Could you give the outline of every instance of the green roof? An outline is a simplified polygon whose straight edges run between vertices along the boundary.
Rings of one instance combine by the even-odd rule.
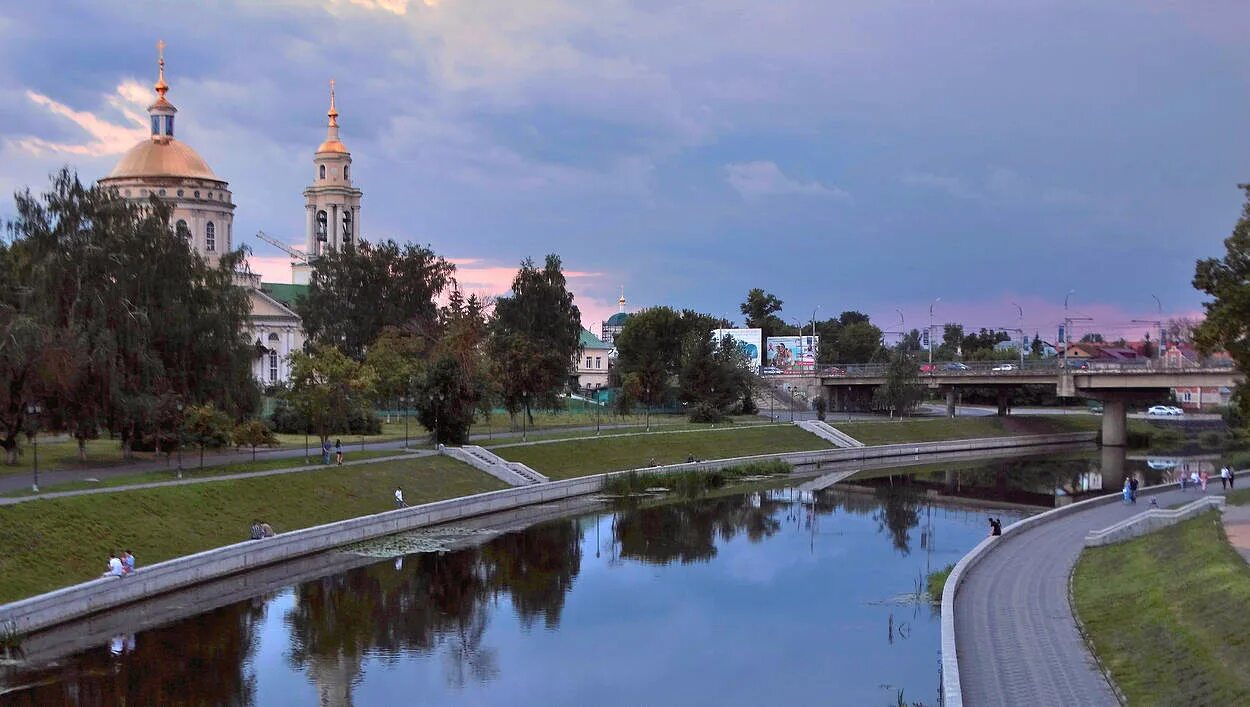
[[[607,349],[611,348],[610,346],[597,337],[591,332],[583,328],[580,337],[580,344],[583,348],[596,349],[594,348]]]
[[[261,287],[262,291],[280,302],[285,306],[293,310],[296,305],[296,301],[306,295],[309,289],[308,285],[304,285],[262,282]]]
[[[605,323],[606,326],[624,326],[624,325],[631,314],[623,312],[619,312],[612,315]]]

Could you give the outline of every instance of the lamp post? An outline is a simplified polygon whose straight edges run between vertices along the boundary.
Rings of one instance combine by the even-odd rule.
[[[1013,306],[1015,306],[1018,311],[1018,323],[1021,337],[1020,344],[1020,368],[1024,369],[1024,347],[1025,345],[1024,340],[1023,317],[1021,306],[1014,302],[1013,301]]]
[[[180,399],[175,405],[178,415],[177,442],[178,455],[177,478],[181,479],[183,475],[183,460],[182,456],[183,428],[183,412],[185,409],[185,405]],[[306,428],[305,442],[306,464],[308,460],[308,433]]]
[[[933,330],[933,312],[935,304],[941,301],[941,297],[937,297],[930,305],[929,310],[929,320],[927,332],[928,344],[928,361],[930,365],[930,369],[933,362],[933,350],[934,346],[932,330]]]
[[[816,363],[817,353],[815,340],[816,322],[816,313],[820,310],[820,306],[818,303],[813,311],[811,321],[812,332],[810,341],[811,345],[813,361],[813,373],[816,373]]]
[[[1156,301],[1158,318],[1158,338],[1156,344],[1156,358],[1158,363],[1162,362],[1163,327],[1162,308],[1161,301],[1156,295],[1152,294],[1152,298]]]
[[[409,447],[409,396],[401,396],[399,399],[400,403],[403,407],[404,423],[405,427],[404,444],[404,450],[407,451]]]
[[[906,353],[906,331],[905,327],[904,316],[900,308],[896,308],[896,313],[898,314],[900,322],[900,342],[904,344],[903,349],[904,353]]]
[[[440,404],[444,397],[443,393],[430,393],[429,397],[434,408],[434,426],[433,433],[435,450],[437,451],[439,447],[439,410]]]
[[[527,393],[522,393],[522,400],[523,404],[522,409],[522,422],[523,442],[527,440],[527,430],[526,426],[528,414],[527,397]]]
[[[1065,297],[1064,306],[1064,347],[1063,362],[1065,370],[1068,365],[1068,353],[1070,337],[1070,328],[1069,305],[1070,296],[1076,291],[1071,288]]]
[[[645,431],[650,432],[649,419],[649,415],[651,404],[651,389],[648,385],[644,390],[647,399],[646,404]]]
[[[592,395],[595,406],[596,418],[596,435],[600,435],[600,408],[601,406],[597,394],[601,384],[597,383],[594,386],[594,391]]]
[[[39,422],[38,417],[42,414],[43,410],[41,403],[36,402],[27,404],[26,411],[29,417],[33,419],[33,426],[28,426],[28,435],[31,441],[33,449],[33,474],[32,493],[39,493],[38,460],[38,430]]]

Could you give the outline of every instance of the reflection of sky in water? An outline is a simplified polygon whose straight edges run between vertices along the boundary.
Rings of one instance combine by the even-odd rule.
[[[880,685],[901,686],[912,699],[932,699],[936,691],[939,630],[937,616],[927,606],[887,603],[890,598],[913,590],[928,568],[952,563],[985,535],[985,513],[933,508],[931,518],[922,505],[920,527],[911,529],[911,554],[900,554],[872,516],[841,512],[818,517],[814,531],[783,507],[773,515],[782,523],[778,533],[755,544],[742,533],[727,541],[718,539],[712,561],[660,566],[632,560],[611,563],[611,516],[598,518],[602,557],[596,559],[594,525],[583,528],[581,566],[557,630],[545,630],[541,621],[524,630],[505,596],[498,598],[481,643],[492,655],[497,673],[485,683],[469,679],[463,688],[449,687],[446,651],[367,659],[354,694],[358,704],[394,704],[396,700],[445,704],[675,704],[882,703],[895,695]],[[937,540],[931,552],[919,548],[920,530],[931,522]],[[300,695],[279,689],[279,703],[300,704]],[[896,627],[909,636],[887,635],[891,613]],[[270,610],[269,624],[284,612]]]

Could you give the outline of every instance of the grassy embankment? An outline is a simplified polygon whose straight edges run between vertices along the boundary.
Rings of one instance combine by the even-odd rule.
[[[1034,416],[998,416],[928,419],[908,419],[896,421],[844,422],[830,422],[836,428],[867,445],[1024,435],[1098,430],[1100,418],[1086,415],[1038,415]]]
[[[657,465],[684,462],[691,455],[699,459],[718,459],[790,451],[805,451],[832,448],[830,444],[811,434],[790,425],[756,426],[676,433],[589,438],[524,446],[495,447],[494,452],[507,459],[524,463],[553,479],[561,479],[619,470],[646,467],[652,459]]]
[[[36,501],[0,507],[0,599],[2,603],[96,577],[103,571],[109,551],[131,548],[142,566],[247,539],[252,519],[266,519],[279,533],[392,509],[394,487],[401,486],[410,505],[503,488],[503,483],[445,457],[426,457],[417,459],[265,477]]]
[[[739,428],[757,426],[779,425],[757,416],[734,416],[731,423],[690,423],[683,417],[668,416],[663,422],[659,424],[653,416],[650,433],[669,432],[683,432],[722,429],[729,426]],[[634,436],[649,434],[644,425],[624,427],[602,427],[597,435],[593,427],[586,429],[556,429],[526,434],[527,441],[539,441],[570,440],[591,437],[607,437]],[[486,447],[493,447],[518,444],[522,441],[520,436],[512,436],[489,440],[475,440],[474,443]]]
[[[187,479],[231,476],[240,474],[321,464],[321,455],[315,454],[306,465],[304,457],[271,458],[267,459],[259,458],[254,462],[245,462],[212,466],[185,468],[182,478]],[[99,481],[78,481],[41,486],[41,493],[59,492],[86,489],[105,488],[148,483],[173,481],[178,479],[176,468],[154,471],[138,472],[107,477]],[[384,450],[350,451],[345,453],[346,462],[399,456],[405,453],[398,449]],[[0,493],[0,497],[22,497],[34,495],[28,487],[17,491]]]
[[[1073,574],[1073,603],[1097,654],[1130,705],[1208,704],[1217,705],[1250,704],[1250,654],[1245,650],[1250,634],[1250,568],[1226,539],[1218,513],[1213,512],[1125,543],[1084,550]]]

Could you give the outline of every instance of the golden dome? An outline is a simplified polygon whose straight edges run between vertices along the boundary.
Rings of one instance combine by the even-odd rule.
[[[126,152],[116,166],[104,179],[144,177],[183,177],[221,181],[202,158],[189,146],[174,139],[170,138],[165,140],[145,139]]]
[[[317,153],[346,153],[348,152],[344,144],[339,139],[326,139],[317,149]]]

